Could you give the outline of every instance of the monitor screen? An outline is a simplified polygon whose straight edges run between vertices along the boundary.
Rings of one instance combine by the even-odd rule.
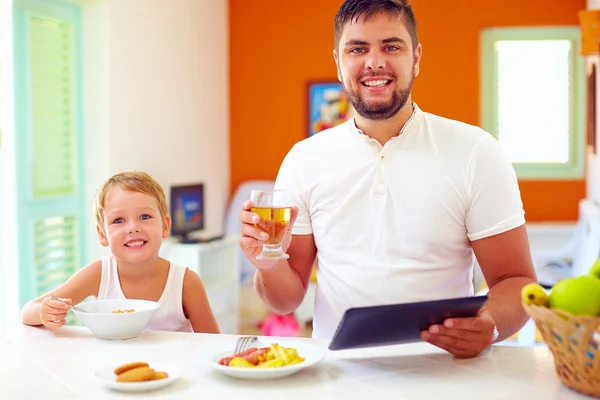
[[[188,233],[204,229],[204,188],[203,184],[192,184],[194,185],[176,186],[172,186],[170,192],[170,201],[172,225],[171,232],[173,235],[187,237]]]

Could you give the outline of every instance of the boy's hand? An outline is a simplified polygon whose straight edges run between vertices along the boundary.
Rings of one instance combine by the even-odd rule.
[[[56,329],[62,327],[66,322],[65,318],[69,309],[67,305],[55,300],[53,300],[49,297],[45,297],[42,302],[40,308],[40,318],[43,325],[51,329]],[[72,304],[72,300],[67,298],[63,298],[61,299],[69,304]]]

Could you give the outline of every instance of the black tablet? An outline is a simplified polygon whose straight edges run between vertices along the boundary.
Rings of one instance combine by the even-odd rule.
[[[329,345],[329,350],[338,350],[380,346],[408,343],[422,341],[420,333],[434,324],[441,324],[446,318],[456,318],[475,317],[488,298],[487,295],[422,302],[351,308],[345,312]]]

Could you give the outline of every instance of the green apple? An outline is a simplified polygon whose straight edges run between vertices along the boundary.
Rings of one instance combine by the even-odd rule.
[[[574,315],[587,316],[595,316],[600,314],[600,279],[589,274],[564,279],[556,283],[552,288],[549,300],[549,308],[554,309],[559,309],[570,313]]]
[[[594,264],[590,270],[589,274],[590,274],[600,279],[600,257]]]

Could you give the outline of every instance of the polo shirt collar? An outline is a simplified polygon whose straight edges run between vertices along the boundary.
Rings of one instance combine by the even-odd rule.
[[[398,134],[398,135],[394,136],[391,140],[398,138],[401,134],[407,130],[412,128],[418,126],[419,123],[423,116],[423,112],[418,106],[415,102],[412,102],[413,107],[413,111],[411,115]],[[357,129],[355,118],[352,118],[351,131],[355,132],[361,135],[366,135],[358,127]]]

